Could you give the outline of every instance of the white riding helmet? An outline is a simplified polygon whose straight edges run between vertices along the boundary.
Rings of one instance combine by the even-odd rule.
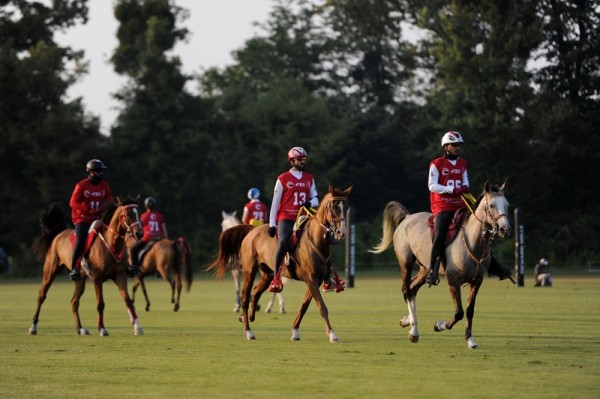
[[[290,161],[293,159],[301,157],[307,157],[307,152],[301,147],[294,147],[288,151],[288,161]]]
[[[449,131],[443,135],[441,142],[441,146],[443,147],[447,144],[464,143],[464,141],[460,133],[455,131]]]
[[[258,199],[260,196],[260,190],[257,188],[252,187],[248,192],[248,198],[252,200],[253,199]]]
[[[547,259],[545,258],[541,258],[539,262],[542,265],[547,266],[549,263]]]

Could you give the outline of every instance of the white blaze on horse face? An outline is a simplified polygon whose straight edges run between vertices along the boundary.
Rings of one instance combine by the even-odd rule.
[[[508,217],[509,204],[504,196],[495,196],[491,203],[495,209],[495,212],[492,213],[495,219],[497,218],[496,222],[498,225],[500,237],[509,236],[511,233],[511,226]]]
[[[346,234],[346,225],[344,203],[343,201],[339,201],[337,205],[337,207],[339,210],[341,216],[341,220],[339,222],[339,227],[335,229],[335,238],[339,240],[344,238]]]

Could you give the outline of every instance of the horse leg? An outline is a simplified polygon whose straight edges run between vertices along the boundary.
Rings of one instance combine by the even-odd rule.
[[[179,310],[180,306],[180,298],[182,287],[182,283],[181,276],[180,272],[176,272],[175,274],[175,278],[176,298],[174,304],[174,309],[172,309],[176,312]]]
[[[281,292],[280,292],[276,294],[278,299],[279,305],[279,312],[280,314],[284,314],[286,313],[284,300],[283,296]]]
[[[434,330],[438,332],[452,329],[454,325],[464,317],[464,311],[462,305],[460,285],[450,285],[449,288],[454,304],[455,311],[453,319],[448,321],[440,320],[434,324]]]
[[[321,281],[314,279],[307,283],[308,287],[299,313],[293,325],[293,332],[298,330],[301,321],[310,303],[311,299],[315,300],[321,316],[325,323],[326,332],[329,337],[329,342],[334,343],[339,342],[339,338],[336,335],[330,323],[328,315],[328,309],[319,290],[319,288]]]
[[[272,280],[273,274],[270,269],[267,271],[261,271],[261,278],[256,286],[252,292],[250,312],[250,320],[254,322],[256,311],[257,313],[260,309],[259,301],[262,295],[268,288]]]
[[[45,269],[41,285],[38,293],[37,304],[36,310],[33,317],[32,325],[29,329],[28,334],[31,335],[37,335],[37,325],[39,321],[39,317],[41,310],[43,304],[47,297],[47,294],[52,284],[55,279],[60,273],[60,268],[56,266],[52,265],[53,266],[46,271]]]
[[[302,320],[309,306],[313,296],[309,288],[307,288],[299,311],[293,323],[291,340],[296,341],[300,341],[299,331],[299,327]]]
[[[249,324],[250,321],[254,321],[254,314],[252,314],[252,320],[250,320],[248,312],[253,281],[255,279],[258,267],[254,265],[251,270],[243,272],[244,278],[241,294],[241,303],[242,313],[238,319],[243,323],[244,334],[248,340],[252,340],[257,339],[251,331]]]
[[[130,321],[134,328],[134,335],[138,336],[140,335],[144,335],[143,329],[139,322],[137,314],[133,303],[128,293],[127,286],[127,278],[125,272],[119,272],[114,280],[114,281],[118,288],[120,294],[125,303],[129,315]]]
[[[276,298],[276,293],[273,293],[269,300],[269,301],[265,310],[265,313],[271,313],[272,308],[274,304],[275,296]]]
[[[142,290],[146,303],[145,311],[147,312],[150,311],[150,307],[151,303],[148,296],[144,278],[143,276],[138,276],[135,281],[133,291],[135,294],[135,289],[137,285],[141,286]],[[132,297],[132,303],[134,303],[134,299]]]
[[[103,297],[103,291],[102,282],[97,280],[98,281],[94,281],[94,285],[96,293],[97,302],[98,322],[98,329],[100,336],[108,336],[109,334],[104,325],[103,314],[105,307],[105,303]]]
[[[231,269],[232,277],[234,282],[236,297],[236,304],[234,307],[233,312],[237,312],[236,313],[240,311],[241,303],[240,297],[241,277],[241,273],[239,269],[235,267]]]
[[[421,268],[419,273],[413,278],[411,278],[415,259],[409,259],[401,263],[401,276],[403,283],[402,291],[405,302],[407,306],[408,315],[402,317],[399,323],[402,328],[410,326],[408,337],[410,342],[415,343],[419,342],[419,335],[417,317],[416,297],[419,289],[426,281],[426,272]]]
[[[466,312],[467,320],[465,334],[465,339],[467,342],[467,347],[470,349],[478,349],[478,344],[474,340],[472,336],[472,327],[473,319],[475,308],[476,298],[480,285],[471,285],[468,298]]]

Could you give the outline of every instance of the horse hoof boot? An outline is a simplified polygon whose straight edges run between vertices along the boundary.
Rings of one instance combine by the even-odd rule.
[[[270,285],[269,290],[270,292],[277,293],[282,291],[283,289],[283,285],[281,280],[277,278],[274,278]]]

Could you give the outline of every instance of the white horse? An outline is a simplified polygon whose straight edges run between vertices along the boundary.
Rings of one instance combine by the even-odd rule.
[[[231,258],[228,263],[228,269],[231,271],[234,282],[236,295],[236,303],[233,310],[235,312],[239,312],[241,308],[240,294],[241,286],[241,279],[242,277],[239,259]],[[222,211],[222,232],[230,228],[241,224],[241,221],[236,217],[237,211],[229,213]],[[266,313],[271,313],[276,296],[279,303],[279,313],[283,314],[286,313],[284,299],[281,292],[279,293],[274,293],[270,298],[267,306],[265,310]]]

